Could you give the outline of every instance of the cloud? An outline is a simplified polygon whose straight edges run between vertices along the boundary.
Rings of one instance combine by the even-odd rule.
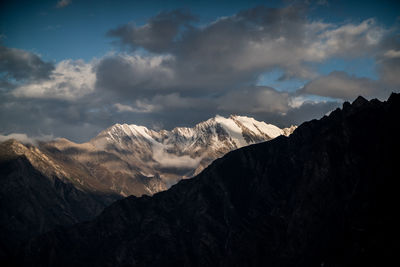
[[[64,8],[72,3],[72,1],[70,0],[61,0],[57,2],[56,7],[57,8]]]
[[[114,104],[114,106],[117,110],[119,112],[124,112],[143,113],[149,113],[153,112],[157,110],[157,108],[155,105],[149,104],[145,102],[138,100],[137,100],[134,106],[126,105],[118,103]]]
[[[393,91],[397,92],[400,91],[400,58],[390,58],[388,59],[382,60],[380,65],[379,67],[380,79],[383,84],[384,87],[385,85],[386,90]]]
[[[146,95],[153,94],[170,86],[174,78],[174,70],[168,66],[174,59],[173,57],[164,55],[154,56],[146,56],[121,54],[117,55],[107,56],[100,61],[96,68],[96,87],[100,90],[104,90],[118,94],[132,99]]]
[[[22,133],[13,133],[6,135],[1,135],[0,133],[0,142],[2,142],[10,139],[14,139],[22,143],[26,144],[30,144],[37,145],[38,142],[43,141],[50,141],[54,139],[55,138],[51,135],[44,135],[32,137],[30,137],[26,134]]]
[[[400,91],[400,41],[395,38],[386,41],[383,47],[383,51],[377,56],[377,60],[378,66],[377,65],[379,76],[380,74],[380,79],[387,89],[391,91]]]
[[[135,109],[128,105],[121,104],[119,103],[115,103],[114,105],[118,111],[119,112],[135,112]]]
[[[5,47],[0,45],[0,73],[1,74],[0,79],[4,81],[12,79],[18,82],[23,81],[29,80],[36,81],[40,80],[47,79],[51,73],[54,69],[53,64],[49,62],[45,62],[37,55],[23,50],[12,48]]]
[[[91,63],[86,63],[81,60],[71,61],[73,60],[64,60],[57,64],[54,70],[49,75],[47,80],[41,81],[36,81],[22,85],[13,90],[12,94],[17,97],[43,98],[54,99],[75,100],[93,92],[96,79]]]
[[[305,9],[291,6],[283,8],[272,8],[260,7],[242,11],[237,14],[219,19],[201,27],[190,24],[196,19],[190,13],[179,10],[163,12],[150,19],[147,24],[140,26],[127,24],[109,31],[108,35],[117,39],[121,43],[131,48],[134,53],[122,53],[108,55],[95,62],[88,63],[67,61],[59,63],[56,70],[49,72],[47,81],[26,83],[14,90],[13,94],[18,97],[50,98],[74,100],[95,92],[116,103],[132,106],[132,112],[145,112],[158,111],[158,108],[136,107],[128,102],[139,106],[155,96],[162,95],[178,95],[188,98],[195,96],[203,98],[213,94],[234,98],[236,90],[256,84],[260,75],[270,70],[281,68],[284,72],[281,79],[295,78],[310,80],[319,76],[309,63],[317,63],[336,56],[361,56],[379,48],[379,44],[386,33],[373,19],[366,20],[358,24],[347,23],[339,26],[318,21],[307,21]],[[258,92],[260,97],[265,98],[267,94]],[[142,48],[152,53],[143,53]]]
[[[395,50],[391,49],[384,53],[384,56],[387,58],[400,58],[400,52],[399,50]]]
[[[386,92],[382,89],[380,84],[376,81],[372,80],[368,78],[352,76],[342,71],[334,71],[328,75],[320,77],[312,81],[305,85],[302,91],[304,93],[349,100],[355,99],[359,95],[366,97],[375,97],[380,96]]]
[[[368,19],[358,24],[351,24],[351,23],[336,27],[332,25],[322,24],[315,28],[315,25],[311,24],[308,25],[311,33],[313,33],[315,40],[307,40],[307,47],[305,50],[304,59],[307,61],[319,61],[324,60],[333,56],[348,56],[353,57],[364,56],[368,53],[370,53],[379,48],[379,44],[386,33],[384,29],[376,25],[376,21],[373,19]],[[321,32],[318,31],[321,27],[326,29]]]
[[[329,113],[341,105],[342,101],[322,101],[318,102],[312,101],[306,101],[299,106],[289,109],[285,115],[278,118],[276,116],[272,116],[268,121],[272,123],[276,123],[278,125],[282,127],[286,127],[289,125],[299,125],[304,122],[314,119],[318,119]]]
[[[167,65],[175,75],[173,86],[180,87],[212,87],[213,89],[246,83],[253,82],[259,74],[277,67],[283,69],[286,73],[285,77],[315,78],[318,74],[305,63],[320,62],[334,56],[359,56],[376,49],[380,41],[386,33],[384,29],[378,26],[373,18],[357,24],[334,25],[321,22],[310,22],[306,17],[306,10],[297,6],[290,6],[283,8],[273,8],[259,7],[242,11],[237,14],[219,19],[202,27],[190,25],[192,17],[188,15],[184,16],[178,11],[167,13],[162,13],[150,19],[148,23],[140,27],[129,24],[124,25],[110,31],[108,35],[115,38],[134,51],[141,49],[162,55],[168,54],[175,59]],[[176,12],[185,18],[177,19]],[[154,30],[156,24],[160,29]],[[185,30],[179,31],[180,26]]]
[[[160,164],[162,168],[169,168],[186,169],[190,169],[198,167],[200,162],[202,158],[201,157],[195,158],[190,158],[192,157],[186,155],[180,156],[168,153],[162,146],[156,146],[154,147],[153,148],[153,158]]]
[[[39,56],[26,51],[3,47],[0,54],[9,61],[0,60],[0,70],[4,73],[0,81],[0,133],[23,132],[31,136],[39,136],[43,133],[70,138],[77,142],[86,141],[114,123],[132,123],[145,126],[162,125],[167,129],[177,126],[192,126],[217,114],[228,116],[232,113],[251,116],[282,127],[322,116],[339,105],[343,99],[353,99],[360,94],[369,97],[382,97],[391,90],[398,90],[400,83],[400,59],[397,54],[400,48],[396,39],[388,39],[389,32],[373,19],[365,20],[358,23],[347,22],[339,24],[311,21],[307,17],[307,10],[302,7],[291,6],[283,8],[270,8],[260,7],[239,12],[203,25],[196,24],[194,16],[181,10],[160,13],[143,25],[125,24],[109,31],[108,35],[125,48],[122,52],[114,52],[88,62],[67,60],[54,64],[43,61]],[[357,58],[366,56],[375,60],[379,76],[377,80],[353,76],[343,72],[333,72],[327,75],[320,75],[316,66],[331,58]],[[304,88],[295,92],[283,92],[267,86],[256,86],[261,75],[276,69],[282,70],[281,80],[295,78],[305,84]],[[160,154],[162,163],[168,155]],[[187,164],[194,163],[189,159],[185,159]]]
[[[104,103],[98,104],[95,99],[90,98],[73,102],[55,99],[43,99],[17,98],[12,95],[6,95],[2,94],[0,98],[0,133],[24,133],[30,136],[52,135],[69,138],[77,142],[86,141],[95,136],[102,130],[117,122],[128,121],[129,117],[123,119],[119,116],[115,116],[105,107],[103,108]]]
[[[182,32],[183,28],[190,28],[190,23],[196,20],[192,14],[183,10],[174,10],[172,11],[164,11],[149,20],[148,23],[142,26],[137,26],[133,24],[129,24],[123,25],[115,29],[110,30],[107,35],[111,37],[116,37],[120,39],[120,43],[124,45],[128,45],[135,49],[139,47],[142,47],[152,52],[161,52],[170,49],[178,34]]]
[[[220,98],[218,108],[220,110],[225,110],[234,113],[244,114],[249,113],[273,113],[284,114],[290,109],[289,102],[289,94],[286,92],[278,92],[272,88],[261,86],[256,86],[258,87],[242,88],[242,89],[230,92]]]

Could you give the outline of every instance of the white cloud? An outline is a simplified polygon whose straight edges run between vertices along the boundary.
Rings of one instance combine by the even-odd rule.
[[[168,153],[163,146],[156,146],[154,147],[153,148],[153,159],[157,161],[162,167],[167,168],[186,168],[184,169],[192,168],[196,168],[200,165],[201,157],[195,158],[191,158],[191,157],[187,155],[179,156],[172,154]]]
[[[150,113],[155,111],[159,109],[158,107],[152,104],[140,100],[136,100],[134,106],[127,105],[118,103],[114,104],[114,106],[117,110],[119,112],[125,112],[144,113]]]
[[[263,33],[257,36],[257,30],[255,30],[257,38],[249,38],[233,57],[233,62],[228,62],[230,67],[238,73],[248,71],[254,71],[276,67],[282,67],[286,72],[288,77],[294,77],[310,79],[316,78],[317,74],[303,63],[308,62],[321,62],[335,56],[349,56],[353,57],[362,56],[378,46],[385,33],[384,29],[376,25],[375,20],[369,19],[357,24],[350,23],[339,26],[320,22],[304,22],[302,28],[296,29],[304,33],[297,37],[294,37],[284,33],[276,36],[268,36]],[[260,32],[265,31],[261,27]],[[288,28],[295,26],[288,25]],[[291,30],[287,29],[292,34]]]
[[[30,137],[26,134],[22,133],[13,133],[6,135],[1,135],[0,133],[0,142],[2,142],[10,139],[14,139],[22,143],[27,144],[32,144],[36,145],[38,141],[50,141],[54,139],[54,136],[52,135],[44,135],[32,137]]]
[[[118,112],[135,112],[134,108],[131,107],[131,106],[118,103],[114,104],[114,105],[116,108]]]
[[[306,104],[311,104],[315,105],[316,104],[332,102],[336,102],[340,103],[341,101],[339,100],[327,97],[318,96],[314,95],[297,95],[299,96],[294,96],[289,99],[289,106],[294,109],[299,108],[303,105]]]
[[[384,53],[384,56],[387,58],[400,58],[400,50],[395,50],[391,49]]]
[[[183,97],[178,93],[164,94],[166,95],[157,94],[151,98],[145,98],[137,99],[132,105],[128,105],[119,103],[114,104],[114,106],[118,112],[149,113],[169,109],[182,109],[194,107],[201,105],[205,106],[206,102],[210,103],[210,99],[202,100],[197,98],[189,97]]]
[[[19,97],[41,98],[48,99],[54,99],[75,100],[93,92],[95,84],[96,78],[93,68],[95,61],[87,63],[81,60],[64,60],[57,64],[55,70],[53,70],[48,80],[30,83],[18,87],[12,92],[14,96]]]
[[[312,23],[308,25],[309,32],[307,33],[309,37],[306,41],[305,52],[303,55],[303,59],[307,61],[316,62],[324,60],[334,56],[338,56],[349,55],[353,57],[359,56],[364,54],[377,45],[381,40],[385,33],[385,30],[377,25],[374,19],[368,19],[358,24],[347,24],[337,27],[331,24],[324,24],[316,25]]]

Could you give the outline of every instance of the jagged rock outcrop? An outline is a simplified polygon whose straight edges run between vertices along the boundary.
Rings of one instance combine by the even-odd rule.
[[[358,98],[353,104],[345,103],[342,110],[336,110],[321,119],[304,123],[289,137],[282,136],[270,141],[236,150],[215,161],[195,178],[181,181],[168,190],[150,197],[146,196],[139,198],[132,196],[117,202],[107,208],[94,220],[50,232],[32,241],[21,255],[24,265],[35,266],[305,266],[388,266],[397,260],[397,240],[394,234],[397,229],[397,187],[400,168],[397,156],[400,150],[398,119],[400,114],[400,95],[393,94],[387,102]]]

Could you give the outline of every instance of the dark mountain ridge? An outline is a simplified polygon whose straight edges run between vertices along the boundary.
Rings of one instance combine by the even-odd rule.
[[[29,239],[53,229],[58,226],[69,225],[92,219],[97,215],[108,205],[121,197],[117,195],[87,191],[79,189],[67,179],[63,179],[61,170],[35,147],[22,144],[14,140],[9,140],[0,144],[0,238],[0,262],[4,263],[11,261],[17,248]]]
[[[156,194],[152,197],[130,197],[118,201],[106,209],[92,221],[57,229],[32,240],[21,255],[24,265],[35,266],[305,266],[385,266],[397,259],[394,233],[398,224],[396,219],[398,182],[400,166],[398,162],[400,147],[398,119],[400,114],[400,95],[393,93],[386,103],[375,100],[368,101],[360,97],[351,104],[346,102],[343,107],[320,119],[304,123],[289,137],[281,136],[271,141],[238,149],[215,161],[195,178],[181,181],[167,191]]]

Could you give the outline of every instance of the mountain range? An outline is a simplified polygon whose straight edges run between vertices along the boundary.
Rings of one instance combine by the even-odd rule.
[[[94,218],[107,206],[116,200],[131,195],[151,195],[164,190],[183,178],[189,178],[199,173],[214,160],[230,151],[247,145],[272,139],[280,135],[289,135],[296,127],[281,129],[276,126],[257,121],[252,118],[241,116],[231,116],[227,118],[216,116],[191,128],[181,127],[168,131],[164,130],[156,131],[137,125],[117,124],[103,131],[87,143],[78,144],[63,138],[36,144],[23,144],[15,140],[9,140],[0,144],[0,232],[1,236],[0,247],[0,259],[6,259],[25,241],[58,226],[69,225]]]
[[[155,131],[142,126],[122,124],[116,124],[100,133],[87,143],[78,144],[65,139],[58,139],[54,141],[40,144],[39,148],[47,155],[62,165],[66,163],[81,171],[78,175],[70,175],[71,179],[81,186],[87,187],[97,191],[107,190],[125,197],[131,195],[139,196],[143,194],[150,195],[164,190],[181,179],[191,177],[199,173],[214,160],[233,150],[247,145],[269,140],[281,135],[290,135],[296,127],[281,129],[273,125],[260,122],[246,116],[231,116],[227,118],[217,116],[201,123],[192,128],[179,127],[169,131],[165,130]],[[98,182],[105,188],[99,188]]]
[[[194,178],[182,180],[168,190],[149,196],[131,196],[117,201],[108,207],[95,219],[68,227],[60,227],[31,240],[18,255],[21,264],[28,266],[285,266],[388,266],[397,261],[397,240],[394,234],[398,228],[397,209],[398,178],[400,171],[397,154],[400,150],[398,119],[400,114],[400,95],[393,93],[386,103],[375,100],[368,101],[359,96],[352,104],[345,102],[342,109],[337,109],[321,119],[303,123],[288,137],[282,135],[270,141],[244,147],[231,152],[216,160]]]

